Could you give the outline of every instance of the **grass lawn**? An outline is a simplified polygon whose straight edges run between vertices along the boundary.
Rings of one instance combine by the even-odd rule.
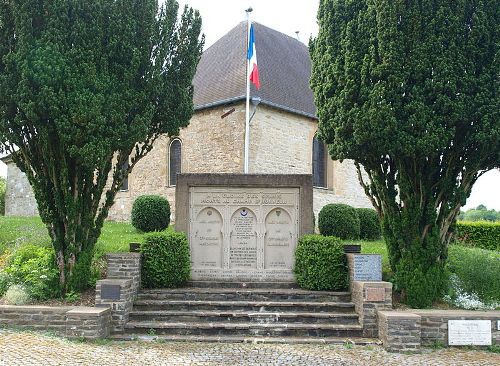
[[[11,251],[24,244],[50,245],[50,239],[48,235],[47,230],[39,217],[22,217],[0,216],[0,255],[7,250]],[[137,231],[130,223],[106,221],[102,230],[101,235],[96,245],[96,256],[100,257],[104,254],[110,252],[120,252],[129,251],[129,242],[142,242],[144,234]]]

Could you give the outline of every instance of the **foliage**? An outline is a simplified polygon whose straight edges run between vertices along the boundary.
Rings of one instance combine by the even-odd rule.
[[[500,113],[499,84],[500,67],[498,46],[500,15],[497,2],[492,0],[478,2],[467,0],[452,2],[446,0],[410,2],[378,0],[353,1],[322,0],[318,12],[319,34],[311,43],[312,70],[311,83],[319,116],[319,138],[328,144],[331,157],[335,160],[355,159],[360,181],[374,206],[381,215],[383,234],[388,246],[391,267],[396,271],[395,284],[407,296],[406,301],[413,306],[427,306],[440,295],[446,278],[444,267],[454,222],[474,183],[483,173],[500,165]],[[425,292],[424,284],[431,287]]]
[[[11,284],[11,280],[10,276],[6,273],[4,271],[0,270],[0,297],[3,296]]]
[[[25,305],[30,303],[31,301],[30,295],[23,285],[15,285],[10,286],[3,297],[6,303],[12,305]]]
[[[480,205],[474,209],[470,209],[466,211],[461,211],[458,217],[458,220],[463,221],[492,221],[490,222],[500,221],[500,211],[495,211],[494,209],[488,210],[485,205]]]
[[[131,214],[131,221],[133,226],[137,229],[143,232],[162,231],[166,229],[170,222],[170,206],[167,200],[163,197],[156,195],[141,195],[134,201]]]
[[[346,258],[342,241],[337,238],[329,236],[328,237],[317,235],[305,235],[299,239],[295,254],[295,264],[294,271],[298,285],[304,289],[317,290],[341,290],[346,288],[348,283],[348,275]]]
[[[30,296],[36,299],[43,300],[58,297],[60,294],[60,288],[58,278],[58,271],[56,266],[54,252],[52,248],[43,247],[32,245],[25,245],[12,254],[4,271],[10,278],[10,282],[14,284],[23,285]]]
[[[460,244],[468,246],[492,250],[500,251],[500,223],[482,222],[457,222],[455,236]]]
[[[457,245],[450,246],[449,260],[447,265],[450,271],[456,275],[459,282],[459,286],[465,293],[474,294],[485,304],[496,303],[500,304],[500,273],[499,269],[500,259],[500,253],[477,248],[468,248]]]
[[[343,239],[359,239],[360,231],[360,220],[356,211],[353,207],[343,204],[328,204],[322,208],[318,216],[318,225],[320,233],[325,236],[334,236]]]
[[[159,9],[157,0],[93,1],[62,0],[48,1],[27,0],[23,2],[7,1],[0,2],[0,152],[10,153],[13,161],[25,173],[34,193],[42,220],[47,227],[55,252],[63,289],[68,291],[75,282],[71,279],[81,254],[93,250],[108,212],[123,181],[138,161],[150,151],[157,138],[162,135],[177,135],[181,127],[186,127],[193,112],[193,89],[191,84],[204,44],[200,39],[201,19],[198,13],[186,6],[178,18],[178,2],[169,0]]]
[[[146,234],[145,241],[141,246],[142,258],[142,286],[149,288],[170,288],[179,287],[186,283],[190,277],[190,252],[186,234],[181,232],[168,231],[166,232]]]
[[[381,229],[379,216],[375,210],[367,208],[357,208],[356,211],[360,220],[360,239],[373,240],[380,239],[381,235]]]
[[[0,215],[4,215],[5,213],[5,202],[6,186],[6,182],[5,178],[1,177],[0,178]]]

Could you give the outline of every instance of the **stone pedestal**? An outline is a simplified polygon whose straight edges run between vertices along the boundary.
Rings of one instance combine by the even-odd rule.
[[[293,281],[294,254],[298,239],[301,235],[313,232],[312,189],[312,177],[308,175],[251,175],[229,174],[182,174],[178,176],[176,191],[176,230],[187,232],[191,250],[192,280],[233,281]]]

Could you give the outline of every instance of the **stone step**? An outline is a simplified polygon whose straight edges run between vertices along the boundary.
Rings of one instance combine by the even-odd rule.
[[[358,324],[358,316],[354,313],[330,313],[292,312],[258,312],[236,311],[177,311],[173,310],[167,311],[161,310],[155,311],[147,310],[145,311],[132,311],[130,314],[130,321],[134,322],[145,321],[150,322],[154,321],[159,322],[220,322],[261,323],[305,323],[309,324],[313,323],[332,324]]]
[[[132,334],[165,335],[216,335],[220,336],[235,335],[282,337],[305,337],[309,336],[318,337],[361,337],[363,330],[360,324],[305,324],[297,323],[293,324],[281,323],[265,323],[261,324],[251,323],[215,322],[216,323],[172,322],[147,322],[143,321],[139,322],[129,321],[125,327],[125,332]]]
[[[313,301],[346,302],[350,301],[351,296],[350,292],[309,291],[300,289],[284,289],[262,288],[182,288],[178,289],[150,289],[141,290],[138,296],[137,300],[199,300],[222,301],[230,300],[234,301],[238,300],[261,301],[273,301],[290,300]]]
[[[297,289],[300,287],[294,282],[252,282],[230,281],[221,281],[217,282],[209,281],[189,281],[186,287],[209,288],[264,288],[285,289],[287,288],[292,289]]]
[[[133,310],[191,310],[223,311],[236,310],[256,312],[334,312],[339,313],[354,312],[354,304],[350,302],[321,302],[299,301],[217,301],[195,300],[135,300]]]
[[[265,344],[269,343],[288,344],[342,344],[365,345],[377,345],[381,343],[378,339],[355,337],[269,337],[264,337],[237,335],[227,335],[223,336],[215,335],[152,335],[133,333],[118,333],[110,335],[110,339],[121,341],[131,341],[135,340],[146,341],[173,342],[207,342],[230,343],[261,343]]]

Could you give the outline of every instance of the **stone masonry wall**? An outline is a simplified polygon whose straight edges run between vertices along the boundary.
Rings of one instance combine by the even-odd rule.
[[[25,174],[21,172],[13,162],[10,160],[6,162],[7,166],[7,183],[5,199],[5,216],[33,216],[38,215],[38,210],[32,189]]]
[[[85,338],[89,339],[104,338],[108,336],[110,331],[110,317],[111,313],[110,309],[89,307],[61,307],[0,305],[0,326],[22,328],[38,330],[51,331],[63,336],[71,338]]]
[[[182,143],[181,164],[183,173],[243,173],[245,109],[244,102],[199,111],[193,116],[188,127],[181,130],[179,137]],[[317,122],[313,119],[282,111],[259,104],[256,114],[251,122],[250,173],[271,173],[278,174],[311,173],[312,165],[312,140],[317,128]],[[137,197],[144,194],[156,194],[167,198],[171,207],[171,220],[175,222],[175,187],[169,184],[169,148],[171,139],[165,135],[157,140],[151,152],[135,166],[128,180],[128,190],[117,193],[114,204],[109,211],[109,219],[119,221],[129,221],[132,204]],[[358,182],[355,169],[351,161],[335,162],[329,160],[327,172],[328,189],[314,189],[314,210],[316,215],[326,203],[346,203],[356,207],[371,207]],[[6,214],[29,216],[37,214],[36,205],[31,189],[26,179],[13,163],[8,163],[8,172],[6,206]],[[235,107],[234,112],[221,120],[221,116]]]

